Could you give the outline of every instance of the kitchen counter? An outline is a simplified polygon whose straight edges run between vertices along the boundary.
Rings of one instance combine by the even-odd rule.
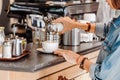
[[[28,43],[28,48],[26,48],[30,50],[30,51],[29,55],[19,60],[15,61],[8,61],[10,62],[4,61],[0,61],[0,70],[12,71],[29,72],[35,72],[49,67],[59,64],[66,61],[65,60],[63,57],[62,57],[52,54],[48,54],[42,53],[38,51],[35,50],[40,46],[36,45],[33,45],[31,42],[29,45]],[[87,54],[96,50],[99,50],[102,42],[98,42],[94,41],[96,42],[85,43],[81,43],[80,46],[62,46],[59,48],[70,50],[72,50],[78,53],[83,55]]]

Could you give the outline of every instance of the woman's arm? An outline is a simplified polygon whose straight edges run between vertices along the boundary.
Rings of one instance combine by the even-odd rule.
[[[94,63],[91,62],[87,59],[84,60],[84,63],[83,60],[85,57],[75,53],[75,52],[68,50],[58,49],[60,50],[57,50],[53,53],[56,54],[63,56],[67,62],[74,64],[81,65],[83,63],[83,69],[84,69],[89,72],[90,70],[90,66]]]
[[[64,27],[62,31],[61,32],[62,34],[68,31],[73,29],[74,28],[79,28],[89,32],[93,32],[94,34],[96,25],[95,23],[81,23],[71,19],[72,18],[66,17],[62,17],[60,18],[59,18],[53,21],[53,23],[62,23]]]
[[[95,33],[95,29],[96,25],[95,23],[85,23],[87,24],[83,23],[76,22],[76,28],[79,28],[89,32]]]

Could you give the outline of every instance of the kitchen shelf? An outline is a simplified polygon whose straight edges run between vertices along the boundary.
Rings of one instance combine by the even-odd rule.
[[[35,13],[39,13],[39,12],[45,15],[45,14],[49,12],[50,13],[57,14],[61,16],[64,16],[68,13],[64,13],[66,12],[66,9],[70,11],[72,15],[79,14],[87,13],[92,12],[97,12],[98,7],[99,3],[98,2],[86,3],[74,4],[70,3],[65,5],[57,5],[59,4],[55,5],[51,5],[40,3],[29,3],[21,2],[23,3],[19,2],[16,2],[14,3],[10,6],[9,15],[10,13],[15,14],[22,15],[21,12],[25,12],[23,16],[27,15],[25,14]]]

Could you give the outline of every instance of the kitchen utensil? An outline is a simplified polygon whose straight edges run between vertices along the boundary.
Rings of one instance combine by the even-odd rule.
[[[26,45],[27,45],[26,39],[22,38],[20,38],[16,37],[16,38],[11,40],[12,46],[12,55],[15,56],[20,56],[25,49],[26,49]]]
[[[66,32],[63,36],[63,44],[66,45],[72,45],[77,46],[75,45],[80,45],[80,34],[79,29],[75,28],[76,29],[72,29],[71,31]]]
[[[3,56],[2,54],[3,58],[11,58],[12,56],[12,50],[11,52],[12,48],[10,41],[5,41],[3,44],[3,48],[2,52]]]
[[[46,41],[42,42],[42,47],[45,52],[51,53],[57,49],[58,49],[59,44],[57,43],[59,42],[55,42],[51,41],[53,42],[49,41]]]
[[[18,29],[14,24],[12,29],[14,37],[15,37],[15,35]]]
[[[5,27],[0,27],[0,44],[2,44],[3,43],[5,39],[4,28]]]
[[[30,14],[28,15],[27,16],[27,20],[28,26],[32,28],[33,30],[34,28],[35,27],[41,28],[45,27],[45,23],[43,19],[43,16],[42,15],[34,14]]]

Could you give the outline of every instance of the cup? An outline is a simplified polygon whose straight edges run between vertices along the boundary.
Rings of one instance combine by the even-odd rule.
[[[58,45],[59,47],[58,42],[49,41],[45,41],[43,42],[42,43],[42,47],[44,51],[44,52],[51,53],[58,49]]]

